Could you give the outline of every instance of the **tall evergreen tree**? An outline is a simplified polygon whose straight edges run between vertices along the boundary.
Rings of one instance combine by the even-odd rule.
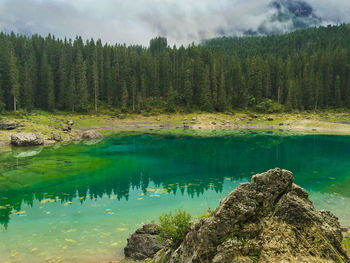
[[[10,93],[13,100],[13,110],[15,111],[17,110],[19,95],[20,90],[19,77],[19,72],[17,66],[17,60],[15,54],[14,56],[14,52],[11,52],[10,55],[10,59],[8,68],[9,68],[10,89]]]
[[[174,112],[175,110],[175,100],[176,96],[175,92],[173,88],[173,85],[170,83],[167,96],[167,110],[170,112]]]
[[[184,89],[184,96],[185,106],[188,111],[192,108],[193,100],[193,91],[191,79],[192,79],[191,73],[190,69],[187,69],[185,74]]]
[[[99,93],[99,83],[98,70],[97,61],[95,60],[93,61],[92,70],[92,79],[93,91],[94,99],[95,111],[99,110],[98,109]]]
[[[334,87],[334,105],[335,107],[340,106],[340,107],[342,106],[341,93],[341,80],[339,75],[337,75],[335,80]]]
[[[225,83],[225,76],[223,70],[220,77],[219,88],[218,92],[217,107],[216,105],[217,110],[221,112],[225,110],[227,106],[226,96]]]
[[[33,104],[34,99],[33,94],[33,82],[31,72],[30,63],[29,61],[24,63],[24,73],[23,92],[23,101],[22,105],[24,109],[30,112],[33,108],[34,105]]]
[[[87,75],[87,69],[85,61],[83,59],[82,52],[79,50],[76,57],[75,70],[75,95],[74,93],[75,99],[75,109],[79,111],[87,111],[88,107],[88,91],[87,78],[86,73]]]
[[[69,108],[65,108],[66,104],[65,102],[67,98],[68,94],[69,81],[68,76],[68,68],[66,54],[62,53],[61,54],[59,59],[58,72],[58,87],[59,91],[58,100],[58,107],[61,109],[67,109]]]
[[[122,90],[121,103],[121,107],[123,111],[126,111],[127,109],[129,96],[127,88],[126,83],[127,82],[123,81],[122,86]]]
[[[1,73],[0,74],[0,113],[5,109],[4,94],[4,92],[2,86],[2,80],[1,82],[2,78]]]
[[[209,111],[209,112],[213,110],[213,107],[211,101],[211,96],[210,87],[209,74],[210,74],[208,65],[207,67],[206,65],[205,71],[203,72],[202,79],[200,87],[199,101],[201,109],[205,111]]]
[[[48,65],[47,72],[47,81],[46,85],[47,89],[47,109],[52,112],[54,111],[55,107],[55,100],[54,83],[54,77],[50,65]]]

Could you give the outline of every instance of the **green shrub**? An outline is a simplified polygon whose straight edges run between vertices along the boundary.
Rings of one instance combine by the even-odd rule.
[[[260,102],[260,103],[256,105],[256,110],[260,112],[267,113],[276,113],[283,112],[284,110],[284,106],[273,101],[269,99],[266,99]]]
[[[350,249],[350,238],[345,238],[342,243],[343,245],[346,249]]]
[[[198,217],[198,220],[200,220],[204,218],[208,218],[212,216],[214,212],[214,211],[209,208],[208,209],[208,210],[204,212],[201,216]]]
[[[174,214],[171,212],[159,216],[160,225],[159,226],[161,231],[160,238],[162,242],[169,239],[171,240],[174,247],[178,247],[184,239],[190,228],[191,215],[185,211],[180,209],[176,210]]]

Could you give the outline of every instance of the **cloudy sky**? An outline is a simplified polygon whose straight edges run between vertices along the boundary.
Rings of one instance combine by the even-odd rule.
[[[12,31],[27,34],[37,33],[44,35],[51,33],[61,38],[66,37],[73,38],[77,35],[81,35],[84,39],[91,38],[100,38],[105,42],[112,43],[142,44],[147,45],[150,39],[159,35],[168,37],[169,43],[186,44],[221,35],[239,35],[248,30],[255,30],[273,16],[276,10],[271,7],[271,0],[127,0],[0,0],[0,31]],[[303,0],[313,7],[315,15],[322,18],[324,24],[350,22],[350,0]]]

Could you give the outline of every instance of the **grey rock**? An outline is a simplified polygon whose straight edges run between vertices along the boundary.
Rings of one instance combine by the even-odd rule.
[[[51,139],[57,142],[61,142],[63,140],[60,134],[54,133],[52,133]]]
[[[13,121],[7,120],[0,120],[0,130],[11,130],[16,129],[17,125],[17,123]]]
[[[61,130],[65,132],[67,132],[71,131],[71,126],[70,126],[66,124],[62,124],[61,126]]]
[[[350,227],[343,227],[342,229],[341,227],[342,234],[344,238],[348,238],[349,240],[350,236]]]
[[[67,125],[72,126],[74,125],[74,122],[70,120],[69,119],[66,123]]]
[[[211,217],[202,219],[193,223],[190,230],[185,239],[178,248],[174,249],[166,247],[159,251],[154,258],[155,262],[180,263],[200,262],[202,261],[215,263],[252,262],[350,262],[348,257],[341,245],[342,235],[338,219],[328,211],[319,211],[314,208],[312,203],[308,198],[308,193],[303,189],[293,183],[294,179],[291,172],[277,168],[264,173],[253,176],[250,182],[242,184],[221,201]]]
[[[273,121],[274,119],[272,117],[268,117],[268,121]]]
[[[117,117],[120,119],[126,119],[126,115],[125,114],[121,114]]]
[[[148,224],[139,229],[133,234],[131,236],[127,241],[127,245],[124,250],[125,257],[130,258],[134,260],[143,260],[147,258],[153,258],[157,252],[162,249],[162,245],[158,242],[157,237],[160,233],[159,227],[154,224]]]
[[[104,138],[104,136],[100,133],[96,131],[92,130],[87,130],[89,131],[84,131],[82,135],[82,139],[87,140],[99,140]]]
[[[19,133],[11,135],[11,144],[17,146],[33,146],[42,145],[44,144],[44,140],[37,134],[31,133]]]

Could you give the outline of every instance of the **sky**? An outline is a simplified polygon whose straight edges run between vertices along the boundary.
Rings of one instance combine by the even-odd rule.
[[[66,37],[74,38],[78,35],[86,39],[92,38],[96,39],[101,38],[103,42],[112,44],[119,43],[148,45],[149,40],[157,36],[167,37],[170,44],[185,45],[193,42],[197,43],[204,39],[225,35],[241,35],[248,30],[255,31],[262,25],[288,31],[292,29],[290,24],[270,20],[276,14],[276,10],[271,6],[271,0],[0,0],[0,31],[28,34],[39,34],[45,36],[50,33],[60,38]],[[302,0],[312,6],[315,16],[321,18],[324,25],[350,22],[350,0]],[[273,0],[277,1],[298,1],[296,0]]]

